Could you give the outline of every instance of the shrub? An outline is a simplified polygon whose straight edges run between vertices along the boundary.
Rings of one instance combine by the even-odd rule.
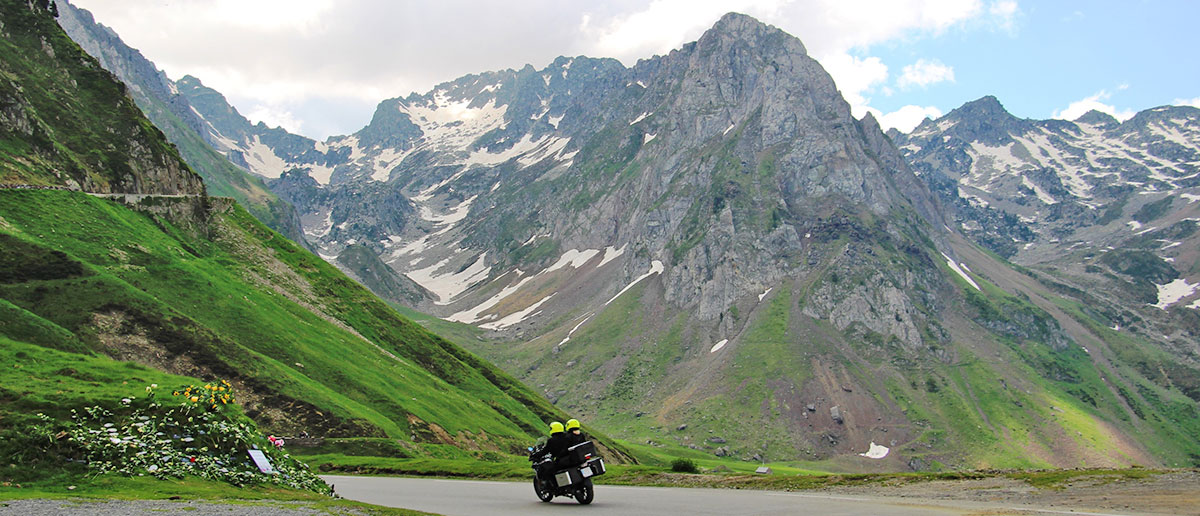
[[[698,469],[696,465],[692,460],[684,458],[677,458],[671,462],[671,471],[685,473],[698,473]]]

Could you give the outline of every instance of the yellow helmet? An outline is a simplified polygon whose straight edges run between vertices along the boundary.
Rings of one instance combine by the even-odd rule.
[[[575,419],[569,419],[566,423],[565,428],[567,432],[573,429],[577,429],[581,426],[579,421]]]
[[[563,423],[555,421],[550,423],[550,432],[551,434],[564,432]]]

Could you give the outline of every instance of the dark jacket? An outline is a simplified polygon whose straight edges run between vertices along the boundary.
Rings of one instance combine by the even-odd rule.
[[[590,440],[581,432],[579,434],[575,434],[572,432],[565,432],[567,443],[566,447],[569,448],[573,446]]]
[[[548,456],[553,459],[557,459],[565,455],[568,447],[567,435],[562,432],[552,433],[541,453],[544,456]]]

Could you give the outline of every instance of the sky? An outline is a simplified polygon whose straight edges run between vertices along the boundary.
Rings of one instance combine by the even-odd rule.
[[[1094,108],[1123,120],[1144,109],[1167,104],[1200,106],[1200,29],[1200,2],[1189,0],[633,0],[512,0],[504,2],[477,0],[74,0],[176,80],[189,73],[222,93],[245,117],[316,139],[355,132],[367,124],[377,104],[384,99],[428,92],[436,85],[468,74],[533,65],[540,70],[560,55],[617,58],[627,66],[695,40],[727,11],[743,12],[798,37],[835,80],[857,117],[872,112],[882,125],[908,132],[927,116],[934,119],[971,100],[992,94],[1017,117],[1073,119]]]

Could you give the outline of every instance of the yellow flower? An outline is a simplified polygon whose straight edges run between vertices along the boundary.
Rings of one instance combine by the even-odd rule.
[[[199,397],[195,396],[193,396],[189,399],[193,402],[197,402],[199,401]]]

